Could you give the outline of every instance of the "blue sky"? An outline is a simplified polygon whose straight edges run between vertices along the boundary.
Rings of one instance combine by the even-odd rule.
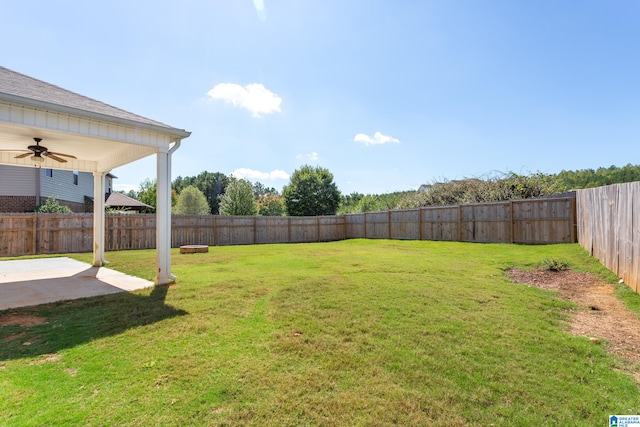
[[[555,173],[564,170],[640,164],[640,1],[510,0],[368,1],[354,0],[183,0],[71,1],[1,0],[0,65],[193,133],[173,156],[173,177],[196,175],[203,171],[233,173],[281,190],[294,170],[307,163],[330,169],[341,192],[380,193],[412,189],[435,180],[481,177],[499,171]],[[117,189],[129,189],[156,175],[154,156],[114,170]]]

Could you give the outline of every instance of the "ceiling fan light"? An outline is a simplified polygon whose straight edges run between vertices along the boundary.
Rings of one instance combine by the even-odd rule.
[[[32,156],[31,159],[35,162],[40,163],[44,162],[45,159],[43,157],[39,156]]]

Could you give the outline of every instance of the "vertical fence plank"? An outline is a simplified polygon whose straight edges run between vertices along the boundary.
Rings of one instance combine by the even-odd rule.
[[[640,292],[640,182],[629,183],[628,195],[631,199],[631,209],[632,213],[631,228],[631,266],[628,268],[629,272],[629,279],[625,279],[625,283],[637,292]]]
[[[581,190],[577,190],[576,205],[577,233],[579,243],[605,266],[624,280],[627,285],[636,292],[640,292],[640,181]]]

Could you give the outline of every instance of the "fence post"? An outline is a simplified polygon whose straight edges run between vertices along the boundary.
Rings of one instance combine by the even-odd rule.
[[[388,214],[388,239],[391,239],[391,212],[389,209]]]
[[[257,240],[257,217],[255,216],[253,216],[253,244],[256,244]]]
[[[577,226],[577,215],[576,200],[577,194],[574,193],[574,197],[570,199],[571,206],[570,221],[571,243],[577,243],[577,234],[576,230]]]
[[[462,241],[462,209],[461,205],[458,205],[458,232],[457,241],[460,242]]]
[[[217,244],[217,216],[215,215],[213,215],[212,224],[212,240],[211,244],[212,246],[216,246]]]
[[[367,212],[363,213],[364,217],[364,238],[367,239]]]
[[[418,233],[419,240],[423,240],[423,236],[422,225],[423,224],[422,219],[422,210],[421,206],[418,210],[419,217],[418,218],[418,224],[419,228]]]
[[[513,244],[514,242],[514,215],[513,204],[513,200],[512,200],[508,203],[510,203],[510,243]]]
[[[347,232],[347,226],[346,215],[342,215],[341,217],[343,222],[343,240],[344,240],[348,239]]]
[[[38,232],[37,221],[38,223],[38,214],[39,213],[35,212],[33,217],[32,218],[32,237],[33,235],[32,242],[32,254],[35,255],[37,254]]]

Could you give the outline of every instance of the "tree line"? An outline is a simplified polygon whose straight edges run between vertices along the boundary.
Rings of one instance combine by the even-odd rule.
[[[259,182],[254,183],[218,172],[213,173],[205,171],[196,176],[186,177],[178,177],[172,181],[172,212],[178,214],[223,215],[302,216],[333,215],[337,212],[341,195],[334,181],[333,174],[326,168],[304,165],[292,174],[289,184],[284,187],[281,193],[272,187],[268,187]],[[138,191],[129,191],[124,194],[156,208],[156,180],[147,179],[141,183]]]
[[[202,172],[196,176],[178,177],[172,182],[172,211],[177,214],[247,215],[280,216],[309,216],[342,214],[432,206],[477,203],[543,197],[566,192],[572,190],[627,182],[640,181],[640,166],[628,164],[622,167],[612,166],[605,168],[562,171],[557,174],[532,173],[525,175],[512,172],[499,173],[479,178],[437,181],[424,185],[418,190],[376,194],[362,194],[356,192],[343,196],[334,181],[333,174],[326,168],[304,165],[291,175],[290,181],[280,192],[259,182],[254,183],[218,172]],[[148,179],[142,182],[138,191],[131,191],[125,194],[155,207],[156,201],[156,181]]]

